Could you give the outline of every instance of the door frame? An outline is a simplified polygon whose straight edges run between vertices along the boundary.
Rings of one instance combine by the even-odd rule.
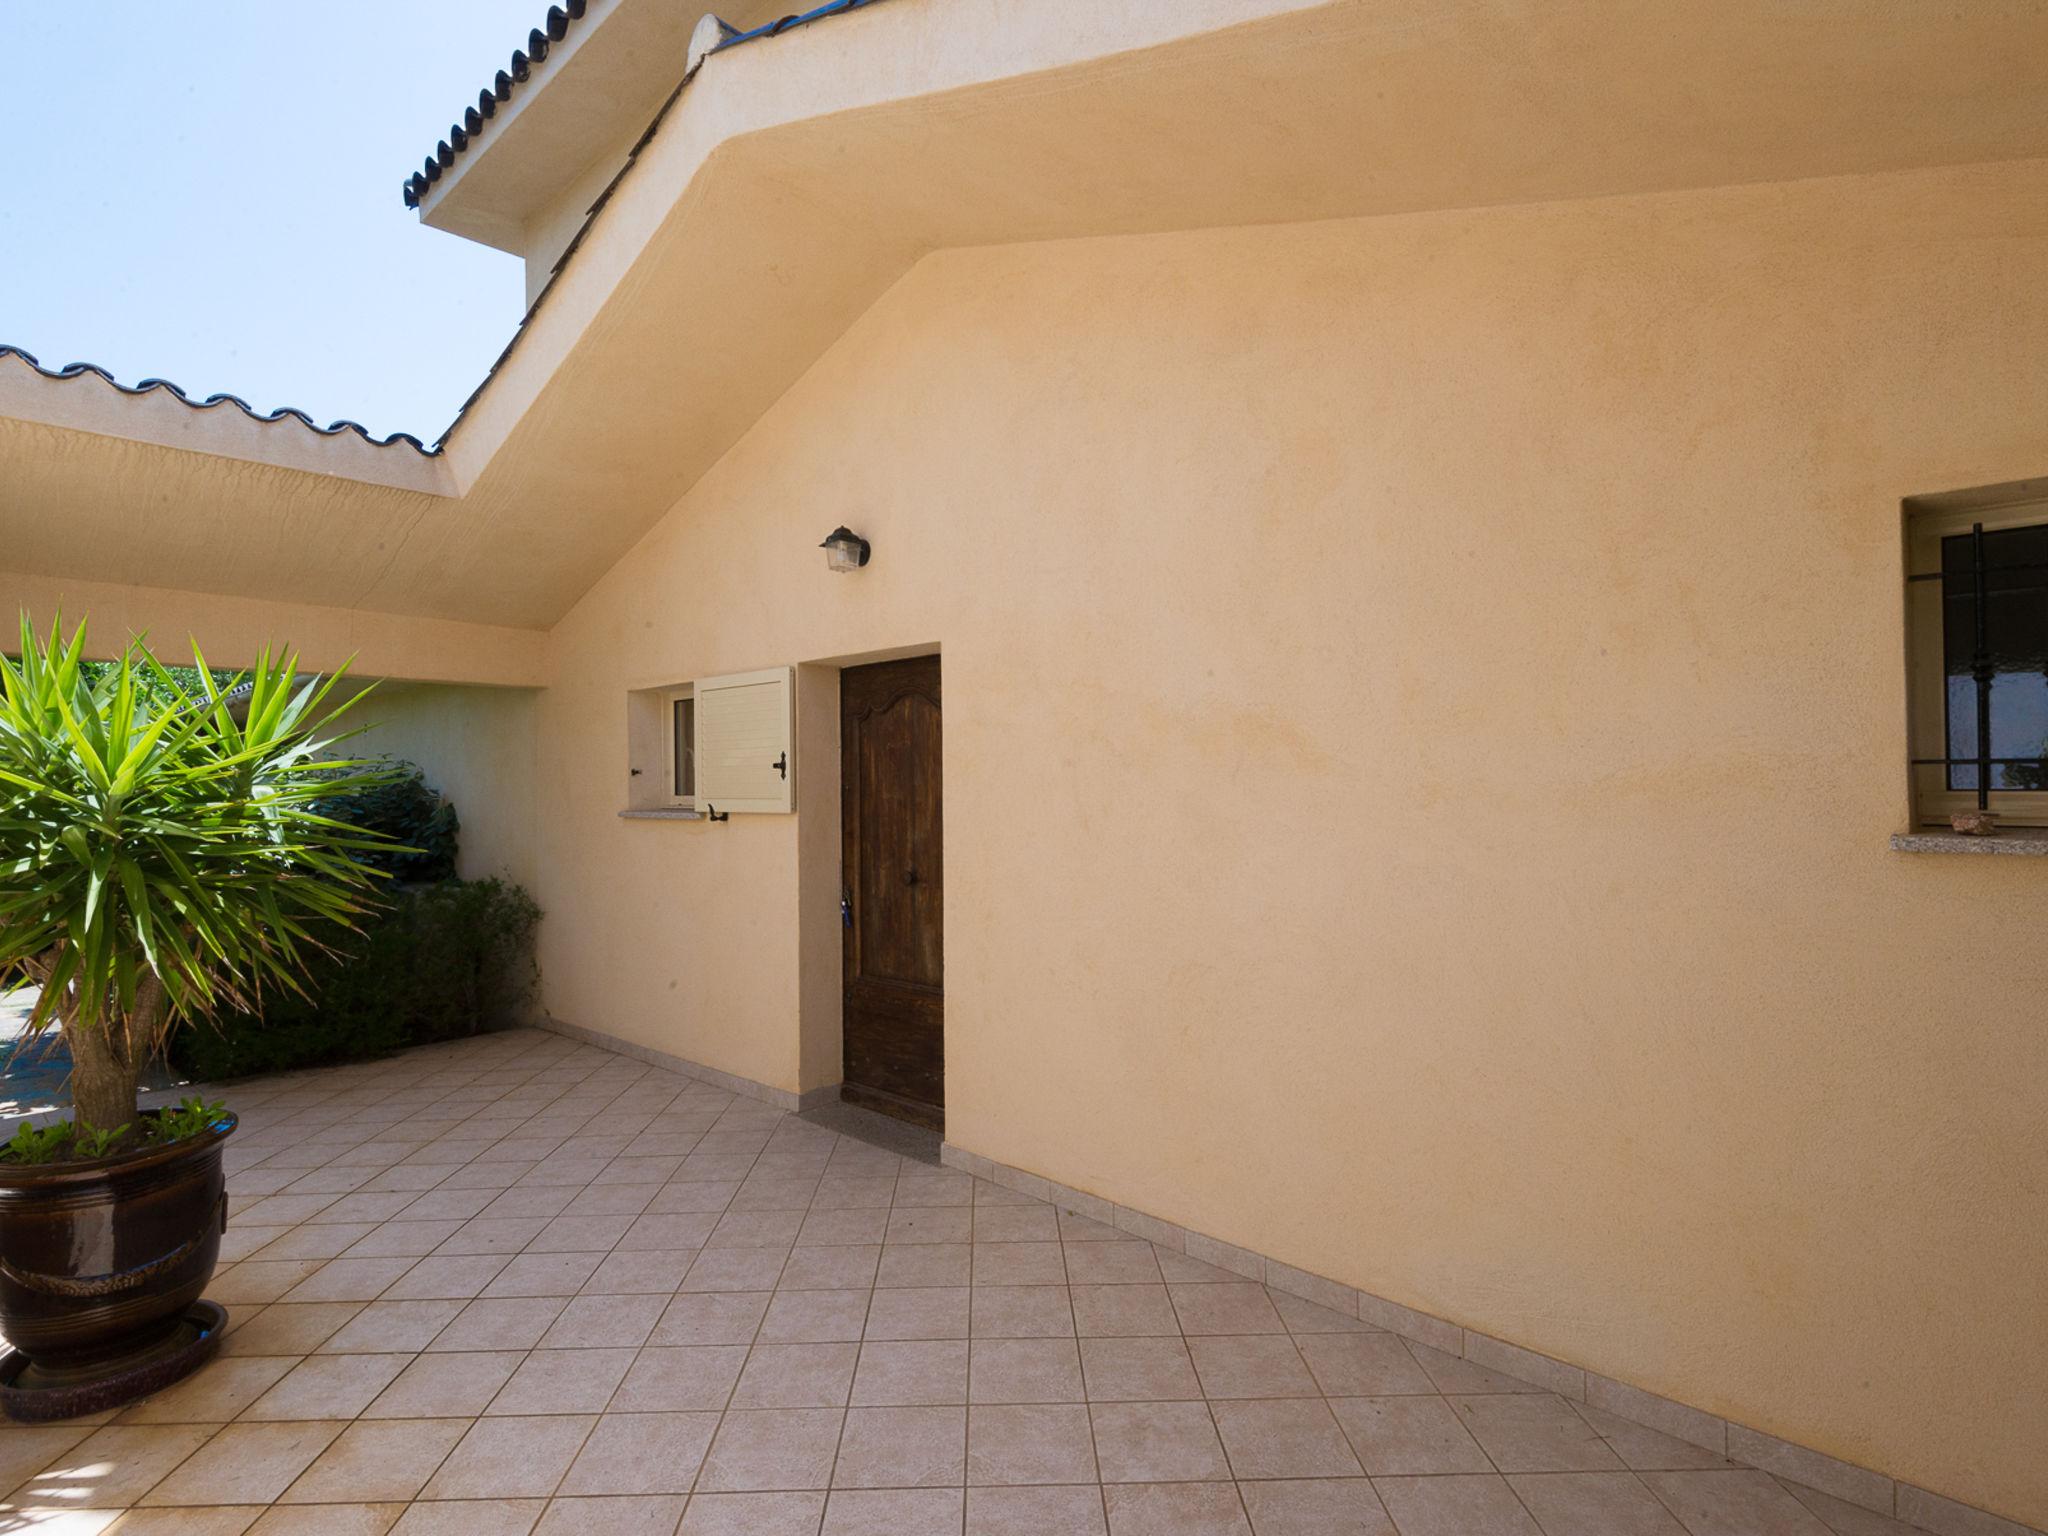
[[[842,926],[839,906],[842,889],[843,809],[841,805],[840,673],[847,668],[930,655],[944,657],[941,642],[925,641],[806,660],[797,667],[796,735],[799,761],[806,768],[797,775],[798,1018],[797,1071],[801,1108],[839,1101],[843,1076],[844,1043]],[[946,774],[945,737],[941,736],[941,775]],[[950,1059],[951,1030],[942,1033]],[[944,817],[940,829],[942,849],[946,847]]]

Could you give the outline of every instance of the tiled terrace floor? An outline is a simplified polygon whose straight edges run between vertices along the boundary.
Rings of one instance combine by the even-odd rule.
[[[570,1536],[1074,1536],[1828,1536],[1906,1529],[986,1183],[900,1158],[698,1082],[553,1035],[521,1031],[229,1090],[244,1126],[229,1145],[233,1218],[214,1294],[234,1315],[223,1356],[178,1387],[112,1416],[46,1428],[0,1427],[0,1530],[333,1536]]]

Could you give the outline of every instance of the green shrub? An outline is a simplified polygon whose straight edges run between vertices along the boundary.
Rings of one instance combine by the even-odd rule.
[[[453,803],[427,784],[419,768],[394,760],[387,760],[397,777],[374,786],[313,803],[314,812],[391,839],[397,846],[358,853],[358,860],[404,884],[454,880],[460,823]]]
[[[233,1012],[182,1029],[172,1041],[172,1061],[199,1080],[213,1081],[378,1056],[412,1044],[455,1038],[515,1020],[538,982],[532,944],[541,911],[522,887],[493,879],[401,888],[362,933],[328,938],[329,950],[313,959],[302,994],[268,989],[251,1012]]]

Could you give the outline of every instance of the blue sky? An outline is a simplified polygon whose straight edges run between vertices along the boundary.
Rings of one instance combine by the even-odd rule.
[[[0,115],[0,337],[53,366],[80,360],[102,364],[125,382],[164,376],[198,395],[227,390],[264,409],[295,404],[322,421],[348,416],[376,430],[437,436],[510,336],[523,306],[518,260],[422,226],[400,201],[400,185],[546,10],[544,0],[433,0],[417,5],[228,0],[197,6],[146,0],[5,3],[6,60]]]

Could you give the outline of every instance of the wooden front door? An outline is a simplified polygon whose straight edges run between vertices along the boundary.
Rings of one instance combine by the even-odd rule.
[[[844,1099],[921,1124],[943,1130],[943,894],[940,661],[932,656],[848,669],[841,673],[843,956]]]

